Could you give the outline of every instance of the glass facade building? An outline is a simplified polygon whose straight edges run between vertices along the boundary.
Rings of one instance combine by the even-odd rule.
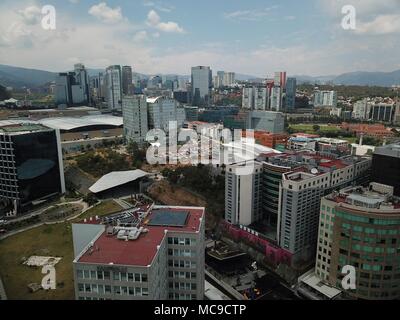
[[[18,125],[18,126],[0,127],[0,156],[1,160],[0,169],[0,197],[5,205],[0,215],[5,215],[9,213],[10,205],[14,208],[14,214],[28,210],[37,201],[65,192],[65,188],[60,140],[58,131],[37,125]]]
[[[369,189],[353,188],[325,197],[321,203],[318,247],[316,263],[316,273],[321,279],[338,288],[342,289],[342,281],[345,275],[341,273],[345,265],[354,267],[356,272],[355,290],[346,290],[347,295],[360,299],[382,300],[389,299],[398,299],[400,295],[400,206],[398,200],[389,193],[374,190],[378,184],[372,184]]]

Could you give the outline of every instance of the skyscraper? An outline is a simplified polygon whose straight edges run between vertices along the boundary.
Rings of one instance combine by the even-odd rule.
[[[83,64],[75,64],[73,72],[63,73],[59,73],[56,78],[55,100],[57,106],[62,105],[68,106],[81,105],[89,105],[89,81],[87,71]]]
[[[296,78],[289,77],[288,79],[287,77],[286,88],[285,103],[286,107],[286,111],[293,111],[295,108],[296,88]]]
[[[177,101],[173,99],[164,97],[156,97],[154,98],[147,98],[148,110],[148,123],[149,129],[161,129],[167,132],[171,121],[177,121],[178,128],[181,128],[185,119],[185,108],[177,108]]]
[[[122,84],[121,67],[118,65],[114,65],[106,68],[106,93],[105,95],[109,110],[113,110],[122,111]]]
[[[141,95],[137,95],[133,96],[124,96],[122,99],[122,108],[124,128],[124,137],[127,142],[135,142],[139,145],[143,145],[146,140],[146,135],[148,131],[147,104],[146,97]]]
[[[330,158],[321,159],[321,156],[311,157],[303,157],[304,164],[302,168],[283,174],[280,190],[279,224],[278,229],[279,234],[278,238],[280,246],[293,254],[292,261],[293,265],[301,264],[306,261],[310,261],[314,256],[317,244],[320,201],[323,196],[335,189],[342,188],[361,181],[368,177],[368,172],[372,161],[368,158],[347,156],[349,157],[333,160]]]
[[[192,95],[192,104],[195,105],[205,106],[209,105],[211,100],[212,78],[212,72],[210,67],[204,66],[198,66],[196,67],[192,67],[191,75]]]
[[[132,67],[130,66],[123,66],[122,69],[122,83],[123,93],[124,95],[128,95],[133,94],[132,72]]]

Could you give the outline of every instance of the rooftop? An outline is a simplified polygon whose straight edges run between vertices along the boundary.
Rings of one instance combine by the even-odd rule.
[[[50,128],[63,130],[67,131],[80,128],[93,126],[104,125],[114,126],[119,127],[123,125],[123,118],[121,117],[109,115],[88,115],[90,116],[72,117],[54,117],[46,118],[39,120],[16,119],[10,120],[0,120],[0,127],[6,125],[20,125],[28,123],[33,124],[42,125]]]
[[[107,174],[103,176],[95,183],[88,189],[93,193],[97,193],[131,182],[150,174],[146,172],[139,169],[137,170],[123,171],[115,171]]]
[[[400,198],[393,196],[393,187],[373,182],[366,188],[360,186],[344,188],[338,192],[334,192],[326,197],[328,199],[335,202],[346,205],[346,204],[353,207],[364,208],[361,210],[373,210],[375,209],[381,211],[382,213],[386,210],[396,210],[400,209]]]
[[[204,208],[193,207],[154,206],[148,215],[139,226],[143,230],[135,240],[124,240],[118,239],[119,235],[109,235],[105,229],[97,239],[93,243],[93,250],[87,249],[81,255],[76,258],[78,263],[107,264],[141,266],[145,267],[151,264],[158,251],[160,245],[166,235],[166,231],[177,232],[195,233],[200,230],[201,222],[204,216]],[[183,223],[183,216],[187,217]],[[175,219],[175,213],[177,218]]]
[[[398,143],[395,143],[383,146],[377,147],[376,146],[374,154],[383,155],[391,157],[400,158],[400,142],[396,142]]]
[[[0,121],[0,132],[15,134],[30,132],[40,131],[45,130],[49,130],[49,128],[39,124],[33,123],[27,123],[15,124],[3,125],[3,127]]]

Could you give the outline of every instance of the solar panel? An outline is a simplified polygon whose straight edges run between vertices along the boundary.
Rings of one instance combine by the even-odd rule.
[[[149,226],[165,226],[178,227],[182,227],[186,225],[187,218],[189,215],[189,211],[181,211],[161,210],[155,210],[152,214],[148,223]]]

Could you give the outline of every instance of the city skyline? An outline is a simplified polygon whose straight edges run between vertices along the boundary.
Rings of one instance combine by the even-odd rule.
[[[396,39],[400,31],[400,1],[388,0],[382,2],[353,0],[352,4],[356,10],[357,25],[355,30],[344,30],[341,26],[343,15],[340,10],[348,2],[331,0],[309,1],[301,4],[293,1],[257,1],[212,3],[208,1],[200,3],[186,3],[182,1],[81,1],[77,0],[45,2],[28,0],[17,2],[5,1],[0,6],[0,63],[57,72],[68,70],[72,64],[80,62],[91,68],[105,68],[112,64],[132,65],[134,71],[147,74],[162,73],[189,74],[191,66],[203,65],[210,66],[214,70],[231,70],[241,74],[247,74],[261,77],[270,76],[274,70],[287,70],[289,74],[318,76],[357,71],[392,71],[400,68],[396,52],[400,53],[400,45]],[[41,7],[49,3],[56,8],[56,30],[45,30],[41,28]]]

